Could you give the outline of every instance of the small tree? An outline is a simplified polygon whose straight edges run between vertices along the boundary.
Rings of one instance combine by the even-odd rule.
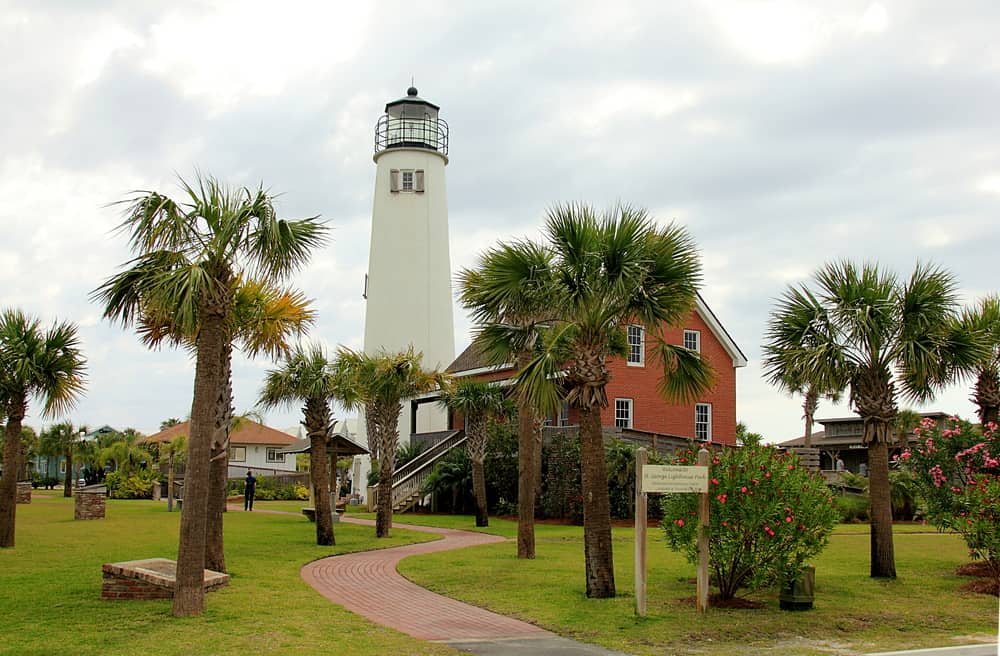
[[[167,508],[168,512],[172,512],[174,507],[175,487],[174,481],[175,475],[175,467],[179,464],[183,462],[186,456],[187,442],[187,437],[183,435],[175,438],[172,441],[163,443],[160,448],[160,454],[161,462],[165,461],[167,465]]]
[[[755,589],[790,580],[798,576],[808,559],[823,551],[838,515],[831,493],[821,476],[802,467],[795,455],[782,453],[768,446],[751,444],[737,449],[727,449],[714,454],[710,469],[710,567],[722,600],[732,599],[739,589]],[[671,549],[683,552],[692,565],[698,562],[697,540],[698,498],[693,493],[664,496],[662,526]],[[692,448],[679,453],[675,464],[693,464],[698,457]]]

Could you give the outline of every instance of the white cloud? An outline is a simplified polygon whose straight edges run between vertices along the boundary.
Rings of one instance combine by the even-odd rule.
[[[875,2],[869,6],[860,19],[858,27],[858,31],[862,33],[882,33],[887,29],[889,22],[889,17],[884,5],[880,2]]]

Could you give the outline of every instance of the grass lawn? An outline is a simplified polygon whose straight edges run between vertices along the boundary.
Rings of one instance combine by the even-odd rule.
[[[314,527],[303,518],[260,513],[228,512],[225,522],[227,557],[232,580],[229,587],[207,596],[207,612],[200,618],[173,619],[168,601],[113,602],[100,600],[101,563],[152,557],[175,558],[180,513],[167,513],[163,502],[109,501],[106,520],[73,521],[73,499],[63,499],[60,490],[38,493],[31,504],[17,506],[17,548],[0,551],[0,654],[26,656],[68,653],[77,656],[101,655],[278,654],[457,654],[450,648],[419,641],[371,623],[327,601],[303,582],[298,571],[304,563],[332,554],[425,541],[429,536],[395,529],[390,539],[375,541],[372,528],[337,524],[335,547],[316,547]]]
[[[409,578],[435,591],[541,625],[562,635],[635,654],[846,654],[996,640],[997,598],[960,592],[958,587],[969,580],[952,575],[956,566],[966,561],[967,550],[960,538],[918,525],[901,525],[895,539],[898,580],[878,582],[869,578],[867,525],[845,525],[838,527],[827,550],[817,559],[816,608],[808,612],[779,611],[776,591],[766,591],[749,597],[765,603],[765,608],[749,610],[714,609],[700,617],[689,600],[695,595],[695,569],[667,548],[658,529],[649,530],[647,619],[634,617],[632,529],[614,529],[616,577],[619,597],[609,600],[585,599],[581,527],[536,525],[537,559],[517,562],[515,545],[509,543],[410,558],[403,561],[399,569]],[[393,519],[397,527],[409,522],[470,529],[472,517],[401,515]],[[491,518],[489,532],[513,537],[517,524]]]

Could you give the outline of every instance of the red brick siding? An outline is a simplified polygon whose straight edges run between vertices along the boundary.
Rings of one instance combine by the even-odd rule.
[[[607,362],[612,377],[607,387],[609,406],[602,413],[602,425],[614,426],[614,398],[633,398],[633,429],[656,432],[694,438],[695,432],[695,404],[675,405],[666,403],[657,391],[657,384],[662,376],[662,368],[655,360],[651,341],[647,336],[645,366],[629,366],[624,359],[614,359]],[[712,404],[712,441],[735,444],[736,418],[735,414],[736,398],[735,370],[731,356],[697,313],[693,312],[683,326],[667,328],[663,335],[670,344],[682,344],[684,330],[698,330],[701,334],[701,352],[714,369],[716,378],[714,388],[695,402]]]

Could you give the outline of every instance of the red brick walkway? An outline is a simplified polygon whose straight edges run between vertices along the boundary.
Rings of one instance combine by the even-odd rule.
[[[522,621],[496,614],[431,592],[412,583],[396,571],[396,564],[405,557],[499,542],[505,538],[475,532],[407,525],[397,525],[404,529],[433,533],[443,536],[442,540],[387,549],[329,557],[308,564],[300,570],[304,580],[331,601],[371,620],[424,640],[486,640],[508,638],[538,638],[554,636],[554,634]],[[344,522],[375,525],[371,520],[343,518]]]

